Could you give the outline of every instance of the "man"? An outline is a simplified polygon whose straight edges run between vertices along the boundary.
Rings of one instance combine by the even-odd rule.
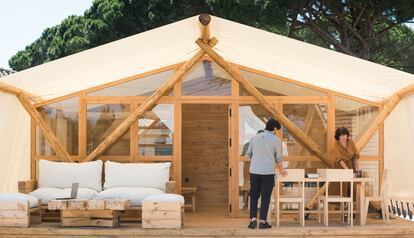
[[[281,125],[277,120],[270,118],[266,124],[265,132],[258,134],[252,138],[249,143],[249,147],[246,153],[247,157],[249,157],[251,161],[250,166],[250,182],[251,186],[250,191],[250,221],[248,228],[254,229],[258,226],[256,221],[258,200],[261,196],[260,217],[259,229],[264,229],[271,228],[271,226],[267,221],[267,215],[272,191],[275,184],[275,169],[277,168],[282,176],[286,176],[287,172],[283,169],[282,162],[283,159],[282,154],[282,144],[280,138],[275,135],[276,131],[281,129]]]

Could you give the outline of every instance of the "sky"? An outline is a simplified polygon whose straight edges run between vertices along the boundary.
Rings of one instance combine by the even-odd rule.
[[[57,25],[64,19],[71,15],[83,15],[84,12],[92,6],[92,0],[0,0],[0,68],[4,68],[9,69],[8,60],[20,50],[23,50],[26,46],[30,44],[40,37],[44,29]]]

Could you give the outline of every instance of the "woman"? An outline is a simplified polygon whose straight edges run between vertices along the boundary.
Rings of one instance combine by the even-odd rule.
[[[335,136],[336,142],[331,152],[331,156],[335,159],[335,168],[353,169],[355,172],[360,170],[359,165],[359,158],[360,156],[357,150],[354,142],[350,138],[349,130],[345,127],[338,127],[335,132]]]

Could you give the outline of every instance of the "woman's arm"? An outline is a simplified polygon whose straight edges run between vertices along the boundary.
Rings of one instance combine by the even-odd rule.
[[[353,160],[355,171],[359,171],[360,169],[359,163],[359,159],[355,159]]]
[[[350,169],[348,167],[343,160],[340,160],[339,162],[340,166],[344,169]]]

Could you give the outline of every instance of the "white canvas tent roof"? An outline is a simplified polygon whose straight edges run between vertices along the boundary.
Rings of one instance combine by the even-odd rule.
[[[216,17],[212,17],[210,25],[210,35],[219,39],[215,50],[228,61],[300,82],[375,102],[381,102],[399,90],[414,83],[414,75],[410,74],[289,38]],[[187,19],[91,49],[1,78],[5,82],[48,100],[86,89],[188,60],[199,48],[194,41],[200,36],[198,16]],[[29,159],[29,117],[16,99],[0,92],[0,108],[15,108],[11,112],[3,110],[0,131],[10,131],[0,136],[0,168],[5,170],[0,172],[0,192],[15,189],[16,174],[20,173],[19,178],[28,177],[28,166],[24,172],[18,167],[13,167],[16,162],[26,164]],[[402,101],[386,123],[385,133],[386,137],[385,150],[386,165],[390,168],[393,181],[402,176],[397,165],[393,162],[397,147],[390,144],[400,141],[389,138],[396,131],[395,127],[403,121],[408,128],[408,123],[414,119],[414,107],[404,106],[412,104],[413,96]],[[414,168],[414,146],[406,146],[398,159],[404,161]],[[400,139],[414,145],[414,131],[410,130]],[[407,178],[414,179],[414,175],[410,173]],[[410,195],[414,198],[414,191],[409,191]],[[398,189],[393,193],[403,192]],[[14,173],[9,171],[15,169]]]
[[[414,75],[410,74],[357,58],[247,26],[213,16],[211,22],[211,35],[220,40],[215,49],[228,61],[298,81],[372,101],[381,101],[400,89],[414,82]],[[198,17],[193,17],[91,49],[13,74],[4,78],[5,82],[47,99],[54,98],[96,86],[184,61],[190,58],[199,49],[195,42],[199,36]]]

